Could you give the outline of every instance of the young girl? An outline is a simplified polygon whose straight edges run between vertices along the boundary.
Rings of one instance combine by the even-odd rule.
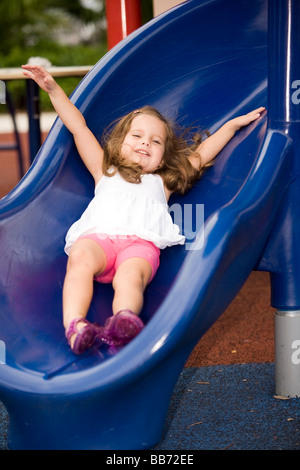
[[[175,129],[157,110],[148,106],[135,110],[119,120],[105,140],[103,148],[87,126],[84,117],[68,98],[50,74],[40,66],[24,65],[24,75],[32,79],[47,92],[56,111],[63,122],[73,135],[79,154],[95,180],[95,196],[79,220],[72,225],[67,234],[65,250],[68,255],[67,269],[63,290],[63,319],[67,339],[74,353],[79,354],[91,347],[97,339],[114,346],[124,346],[139,333],[144,325],[138,316],[142,308],[144,291],[158,269],[160,249],[177,244],[184,244],[184,239],[169,215],[167,203],[173,192],[184,194],[202,174],[204,170],[240,128],[247,125],[259,117],[264,108],[259,108],[247,114],[228,121],[218,131],[195,146],[188,145],[185,140],[177,136]],[[111,315],[102,328],[85,320],[93,296],[93,280],[104,283],[112,283],[114,295]]]

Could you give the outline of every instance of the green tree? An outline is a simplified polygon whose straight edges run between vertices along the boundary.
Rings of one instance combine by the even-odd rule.
[[[18,67],[27,62],[30,57],[39,56],[47,58],[55,66],[80,65],[93,65],[107,52],[105,24],[103,21],[104,9],[102,0],[94,0],[94,4],[99,5],[98,9],[87,8],[82,0],[0,0],[0,67]],[[87,41],[82,39],[73,45],[63,43],[62,34],[73,29],[73,36],[86,25],[95,25],[95,34]],[[24,80],[8,82],[7,86],[13,97],[17,109],[23,109],[26,104],[26,96]],[[58,80],[68,95],[72,92],[81,78],[71,77]],[[51,109],[48,98],[45,93],[41,93],[42,109]],[[6,107],[1,105],[0,112],[6,112]]]
[[[57,42],[57,32],[59,27],[67,26],[67,23],[75,20],[83,25],[89,23],[97,23],[104,15],[103,2],[98,0],[99,10],[87,8],[83,2],[79,0],[1,0],[0,7],[0,53],[3,55],[9,55],[15,48],[23,50],[35,48],[36,50],[40,46],[50,45]]]
[[[106,26],[105,19],[105,0],[40,0],[0,0],[0,67],[18,67],[22,64],[27,62],[30,57],[37,56],[46,57],[54,66],[83,65],[94,65],[107,51]],[[8,86],[18,109],[25,108],[26,97],[24,84],[22,80],[9,82]],[[79,78],[71,77],[57,80],[68,95],[74,90],[80,80]],[[152,17],[152,0],[141,0],[142,14],[142,23],[148,22]],[[86,25],[94,26],[94,33],[87,39],[80,37],[79,31]],[[71,45],[64,42],[66,36],[73,30],[73,36],[80,38],[77,42]],[[48,98],[45,93],[41,93],[42,109],[51,109]],[[0,112],[5,112],[5,107],[0,107]],[[97,8],[90,7],[91,4]]]

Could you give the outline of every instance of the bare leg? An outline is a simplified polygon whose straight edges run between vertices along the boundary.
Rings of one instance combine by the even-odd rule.
[[[113,347],[124,346],[140,333],[144,326],[143,321],[138,316],[143,306],[144,294],[144,290],[148,283],[152,273],[152,268],[149,262],[145,259],[136,257],[137,258],[131,258],[123,262],[118,268],[113,280],[113,287],[115,292],[113,302],[113,316],[108,317],[101,333],[101,340]]]
[[[85,319],[93,296],[93,281],[94,275],[100,273],[105,269],[106,263],[106,256],[104,251],[95,241],[88,239],[81,239],[76,242],[70,250],[63,290],[63,321],[65,329],[70,325],[71,321],[77,318]],[[75,337],[70,341],[74,342]]]
[[[119,267],[115,275],[113,282],[113,287],[115,292],[113,302],[113,313],[115,314],[123,309],[127,309],[138,315],[142,309],[144,297],[144,291],[152,274],[152,268],[149,262],[142,258],[130,258],[122,263]]]

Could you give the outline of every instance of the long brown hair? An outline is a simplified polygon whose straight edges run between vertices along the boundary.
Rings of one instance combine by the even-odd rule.
[[[194,132],[191,137],[191,131],[179,132],[175,124],[164,118],[159,111],[150,106],[145,106],[137,110],[131,112],[113,124],[112,129],[108,129],[103,137],[104,142],[103,147],[104,151],[103,172],[106,176],[112,176],[117,170],[125,180],[132,183],[140,183],[143,170],[139,164],[126,160],[121,154],[121,147],[125,137],[129,131],[133,120],[138,114],[146,114],[158,118],[165,124],[166,132],[165,150],[161,166],[154,172],[161,176],[166,186],[170,191],[183,194],[190,189],[193,185],[202,175],[207,167],[212,164],[201,166],[201,157],[196,151],[202,140],[202,134],[199,132]],[[192,156],[199,158],[199,170],[193,167],[188,158]],[[112,166],[115,171],[111,171]]]

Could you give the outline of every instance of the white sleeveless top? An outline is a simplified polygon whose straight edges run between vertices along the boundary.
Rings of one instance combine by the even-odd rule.
[[[184,244],[186,238],[179,233],[179,227],[173,222],[169,213],[162,180],[159,175],[147,174],[142,175],[140,184],[130,183],[123,179],[117,171],[112,177],[102,176],[95,189],[95,196],[86,209],[79,220],[74,223],[67,232],[65,250],[67,254],[70,248],[79,237],[91,233],[99,233],[109,235],[135,235],[141,238],[153,242],[159,249],[178,244]]]

